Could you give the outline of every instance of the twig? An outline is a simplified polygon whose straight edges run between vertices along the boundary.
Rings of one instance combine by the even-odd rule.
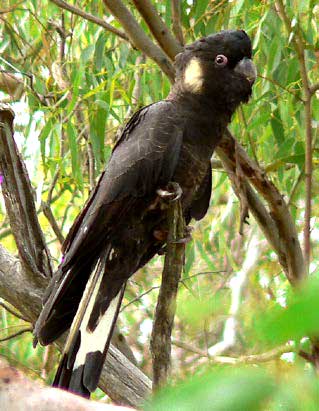
[[[202,357],[209,357],[207,353],[207,352],[204,351],[196,347],[194,347],[184,342],[174,339],[172,339],[172,345],[181,348],[185,350],[201,356]]]
[[[142,29],[132,14],[121,0],[104,0],[104,3],[118,21],[120,22],[132,43],[136,48],[142,51],[150,58],[156,62],[157,64],[168,77],[171,82],[174,82],[175,72],[173,66],[161,48],[154,44]]]
[[[0,301],[0,306],[2,307],[11,314],[20,319],[26,322],[28,322],[30,321],[21,314],[14,310],[6,304],[4,302]]]
[[[153,286],[146,291],[142,293],[130,301],[124,306],[121,308],[120,312],[121,312],[127,308],[130,305],[138,301],[144,296],[148,294],[152,291],[161,287],[159,286]]]
[[[268,81],[278,87],[290,94],[292,95],[298,100],[302,102],[303,100],[297,93],[298,90],[291,90],[284,86],[274,79],[270,78],[269,77],[258,74],[258,77]]]
[[[234,365],[241,364],[255,364],[262,363],[278,359],[282,354],[288,353],[295,352],[292,346],[286,344],[275,348],[269,351],[262,353],[258,354],[244,355],[238,357],[222,356],[219,355],[211,356],[204,351],[196,347],[191,346],[187,343],[173,339],[172,344],[178,347],[203,357],[209,358],[211,363],[224,364],[230,364]]]
[[[184,259],[185,244],[179,241],[185,236],[185,224],[180,200],[177,201],[171,202],[168,206],[168,225],[169,229],[167,247],[162,276],[162,281],[157,303],[153,327],[150,344],[153,362],[153,390],[157,390],[160,387],[166,384],[170,372],[171,358],[171,335],[173,326],[176,307],[176,299],[179,281],[181,275]]]
[[[232,364],[255,364],[262,363],[278,359],[282,354],[294,352],[296,351],[291,346],[287,345],[283,345],[275,348],[270,351],[259,354],[255,354],[237,357],[219,356],[210,357],[211,363]]]
[[[41,205],[43,212],[48,221],[56,236],[61,245],[64,241],[64,237],[60,229],[54,216],[50,206],[48,203],[49,202],[42,202]]]
[[[30,327],[26,328],[25,328],[4,338],[1,338],[0,341],[1,342],[7,341],[14,338],[27,332],[31,332],[34,330]]]
[[[47,201],[45,201],[49,204],[51,204],[52,200],[53,191],[58,180],[60,172],[60,168],[57,165],[55,173],[53,177],[52,181],[48,190]],[[62,147],[62,144],[61,145]]]
[[[129,40],[125,33],[112,26],[103,20],[72,5],[62,0],[49,0],[61,8],[67,10],[76,15],[80,16],[86,20],[90,21],[100,26],[116,35],[125,40]]]
[[[120,311],[122,312],[124,310],[130,305],[138,301],[144,296],[148,294],[152,291],[160,288],[160,286],[152,286],[147,290],[136,297],[123,306]],[[216,271],[202,272],[198,273],[185,277],[179,279],[179,283],[183,283],[188,280],[199,276],[206,275],[217,274],[226,273],[226,271],[224,270],[218,270],[220,271]]]
[[[290,193],[289,198],[287,205],[289,206],[292,204],[295,194],[296,193],[299,186],[304,177],[304,167],[303,167],[299,174],[299,175],[296,181],[295,181]]]
[[[176,40],[166,25],[162,20],[153,4],[148,0],[133,0],[134,4],[148,26],[154,37],[157,41],[161,47],[164,52],[169,56],[171,60],[174,60],[176,54],[178,54],[182,49],[180,44]]]

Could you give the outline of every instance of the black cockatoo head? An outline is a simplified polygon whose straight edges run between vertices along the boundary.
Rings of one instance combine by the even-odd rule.
[[[242,102],[247,102],[251,94],[252,85],[256,78],[256,69],[251,59],[252,55],[251,41],[247,34],[242,30],[226,30],[203,38],[185,47],[183,52],[179,53],[176,57],[175,61],[176,75],[176,88],[179,92],[192,94],[201,98],[201,96],[212,99],[221,106],[222,110],[226,107],[232,111]]]

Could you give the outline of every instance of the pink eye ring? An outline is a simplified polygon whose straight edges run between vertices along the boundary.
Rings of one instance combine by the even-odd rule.
[[[215,59],[215,63],[219,66],[224,67],[228,62],[228,60],[226,56],[224,55],[217,55]]]

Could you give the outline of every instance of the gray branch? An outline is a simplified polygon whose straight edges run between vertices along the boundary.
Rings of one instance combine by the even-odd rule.
[[[243,183],[246,190],[245,196],[249,203],[249,207],[256,217],[259,224],[265,235],[277,254],[288,279],[293,285],[297,285],[305,276],[305,264],[295,225],[287,205],[279,191],[257,164],[248,155],[240,144],[235,139],[228,130],[224,136],[217,150],[218,154],[222,160],[225,167],[232,182],[236,180],[238,163],[247,180]],[[268,204],[269,211],[258,201],[256,196],[250,185],[252,185]],[[235,189],[236,195],[239,191]],[[241,186],[235,183],[235,186]]]
[[[176,54],[180,52],[182,49],[181,45],[179,44],[171,33],[169,29],[160,17],[154,5],[148,0],[133,0],[133,2],[148,26],[154,37],[161,47],[164,52],[169,56],[171,60],[174,60]]]
[[[33,194],[31,184],[24,164],[17,149],[13,136],[13,123],[14,115],[12,110],[3,104],[0,107],[0,172],[3,177],[2,190],[10,223],[21,258],[26,268],[41,275],[51,276],[51,268],[49,255],[41,229],[38,220],[33,198]]]
[[[123,4],[121,0],[104,0],[104,3],[116,19],[120,22],[133,45],[138,49],[142,51],[150,58],[155,61],[165,74],[167,75],[171,82],[173,82],[175,74],[173,66],[162,49],[153,43],[140,26],[137,21],[127,7]]]
[[[162,280],[156,308],[151,339],[151,349],[153,361],[153,389],[157,389],[165,385],[170,374],[171,362],[171,335],[173,327],[176,308],[176,298],[184,260],[185,245],[183,238],[185,235],[185,226],[182,208],[180,200],[172,202],[168,205],[168,223],[169,231],[168,235],[167,248],[162,276]]]

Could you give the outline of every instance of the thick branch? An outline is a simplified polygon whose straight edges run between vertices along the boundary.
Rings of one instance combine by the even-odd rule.
[[[268,229],[268,233],[267,238],[272,238],[271,244],[274,246],[289,280],[293,284],[297,284],[304,278],[305,272],[305,265],[295,225],[292,218],[288,207],[279,191],[258,166],[247,154],[243,148],[234,138],[228,130],[224,136],[216,152],[228,158],[228,167],[230,166],[234,175],[236,175],[236,162],[239,162],[243,172],[250,182],[255,188],[264,198],[268,204],[270,209],[270,216],[276,226],[278,234],[278,240],[276,233],[273,237]]]
[[[134,17],[124,4],[119,0],[104,0],[104,3],[118,21],[120,22],[133,45],[138,49],[142,51],[150,58],[155,61],[158,65],[168,77],[171,82],[173,82],[175,73],[172,65],[163,51],[151,41],[142,29]]]
[[[47,284],[47,279],[39,278],[27,272],[21,265],[18,259],[15,258],[0,245],[0,296],[20,311],[23,316],[33,323],[37,318],[41,309],[42,294],[43,294]],[[151,386],[151,381],[117,349],[113,346],[111,346],[106,362],[104,366],[99,386],[104,391],[116,402],[132,406],[138,406],[150,392]],[[61,348],[63,345],[63,339],[58,344]]]
[[[157,41],[165,53],[169,56],[171,60],[174,60],[176,54],[180,52],[182,48],[178,43],[168,28],[162,20],[153,4],[148,0],[133,0],[133,2],[148,26],[154,37]]]
[[[37,217],[36,211],[33,199],[32,189],[25,166],[20,156],[15,143],[13,135],[13,122],[14,114],[10,109],[2,105],[0,108],[0,171],[3,177],[2,189],[7,211],[12,229],[21,259],[28,270],[35,272],[41,275],[51,275],[51,269],[48,251],[45,242]]]
[[[185,226],[182,209],[180,201],[169,203],[168,214],[168,224],[169,228],[167,248],[162,276],[162,281],[157,303],[151,339],[151,349],[153,360],[153,389],[156,389],[166,384],[170,372],[171,360],[171,336],[176,308],[176,299],[178,287],[183,265],[184,257],[185,245],[182,240],[185,234]]]
[[[100,26],[116,35],[125,40],[129,40],[125,33],[112,26],[103,20],[74,6],[65,2],[66,1],[60,0],[49,0],[61,8],[67,10],[76,15],[80,16],[86,20],[90,21]]]

